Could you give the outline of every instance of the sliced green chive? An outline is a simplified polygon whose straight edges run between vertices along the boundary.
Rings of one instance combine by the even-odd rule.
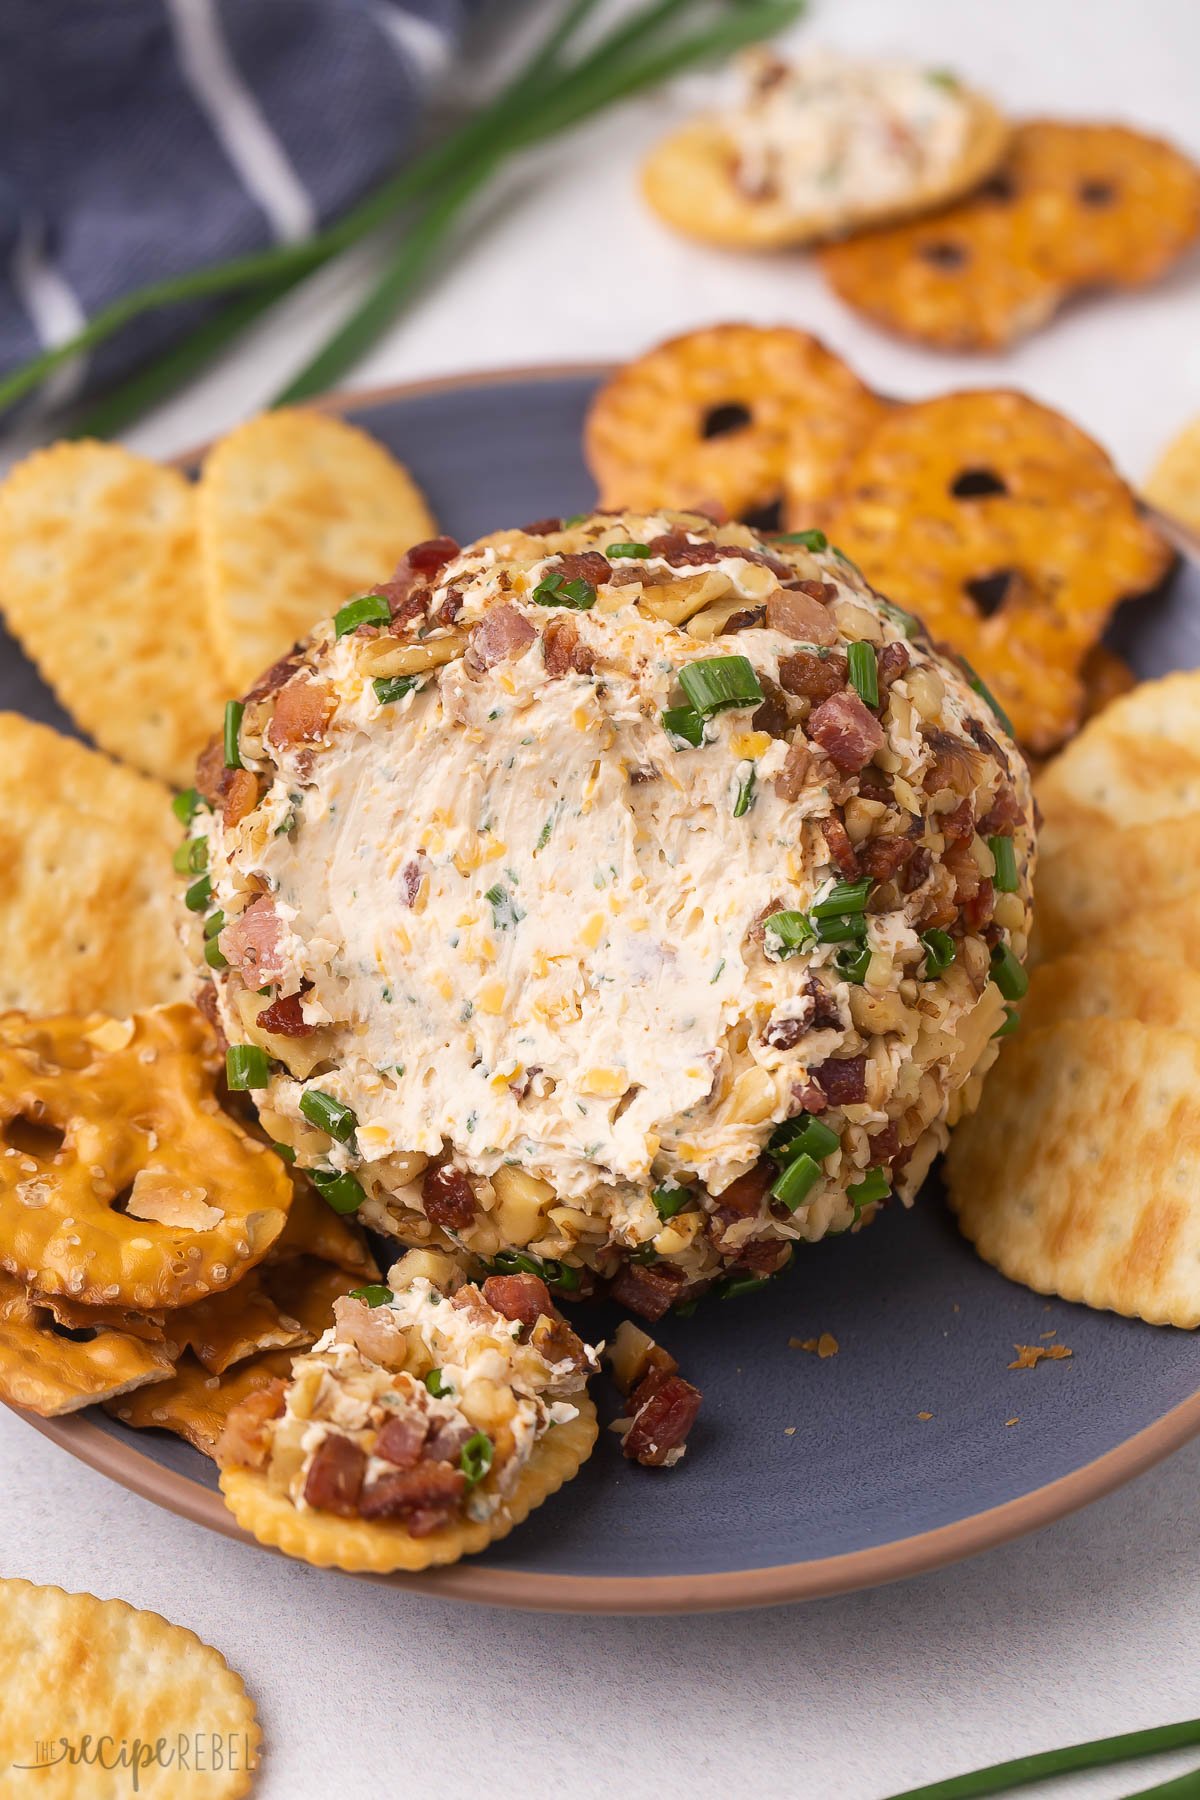
[[[443,1371],[439,1368],[434,1368],[428,1372],[424,1379],[426,1390],[435,1398],[443,1398],[453,1394],[453,1389],[443,1380]]]
[[[563,606],[578,610],[590,610],[595,603],[596,593],[594,587],[583,579],[567,580],[560,571],[552,571],[539,582],[530,596],[533,602],[546,607]]]
[[[214,912],[204,921],[203,934],[205,940],[210,940],[216,937],[225,926],[225,914],[220,910]]]
[[[935,68],[926,71],[927,80],[934,85],[950,91],[957,91],[960,85],[957,77],[952,71],[944,68]]]
[[[814,528],[791,533],[771,534],[773,542],[797,545],[812,551],[824,551],[828,546],[828,539],[823,531]]]
[[[197,874],[207,869],[208,849],[207,837],[187,838],[176,848],[172,859],[173,867],[178,874]]]
[[[802,1152],[787,1163],[769,1189],[770,1194],[793,1212],[803,1203],[811,1190],[821,1178],[822,1172],[819,1162],[806,1152]]]
[[[355,1212],[365,1200],[365,1193],[359,1182],[352,1174],[332,1170],[310,1169],[307,1174],[318,1192],[334,1212],[343,1215]]]
[[[561,529],[566,530],[573,529],[582,523],[589,515],[585,513],[578,513],[567,518],[562,521]]]
[[[770,915],[764,922],[764,948],[769,958],[778,961],[786,960],[816,940],[815,933],[806,915],[798,911],[781,911]]]
[[[389,623],[391,615],[387,600],[382,595],[366,593],[353,598],[339,609],[334,616],[335,639],[339,640],[363,624]]]
[[[1015,738],[1016,734],[1011,720],[990,689],[964,655],[959,654],[957,659],[967,678],[968,686],[980,697],[984,700],[1009,736]]]
[[[525,915],[517,906],[513,897],[502,884],[497,883],[487,891],[484,896],[492,908],[494,929],[500,931],[512,929]]]
[[[940,974],[955,960],[956,948],[954,940],[947,932],[938,928],[932,928],[921,934],[920,940],[926,952],[924,968],[924,979],[931,979]]]
[[[505,1274],[522,1272],[537,1275],[550,1285],[559,1287],[567,1291],[573,1291],[579,1287],[580,1282],[577,1270],[554,1259],[538,1257],[527,1252],[508,1250],[499,1253],[485,1264],[490,1273]]]
[[[228,962],[221,950],[216,938],[212,937],[204,943],[204,960],[209,967],[217,971],[222,970],[228,966]]]
[[[768,1142],[768,1153],[778,1161],[786,1162],[799,1155],[805,1155],[821,1163],[839,1147],[840,1140],[837,1134],[817,1118],[807,1114],[801,1114],[777,1127]]]
[[[355,1113],[334,1097],[323,1090],[314,1089],[303,1092],[299,1104],[300,1113],[307,1121],[340,1142],[347,1143],[353,1137],[358,1123]]]
[[[739,782],[733,812],[735,818],[743,817],[753,808],[756,782],[755,770],[752,766]]]
[[[872,708],[878,705],[879,698],[877,657],[874,646],[863,640],[849,644],[847,653],[850,679],[860,698],[867,707]]]
[[[203,803],[197,789],[192,787],[174,795],[171,802],[171,807],[175,817],[185,826],[189,825]]]
[[[664,711],[661,716],[662,725],[676,750],[685,747],[700,747],[704,741],[704,720],[692,706],[682,706]]]
[[[485,1478],[492,1464],[494,1451],[492,1441],[486,1434],[480,1431],[473,1434],[462,1447],[458,1465],[466,1477],[469,1488],[473,1488]]]
[[[1018,1009],[1014,1006],[1008,1005],[1005,1009],[1005,1021],[992,1035],[993,1039],[1005,1037],[1012,1034],[1018,1029],[1020,1021]]]
[[[861,985],[865,982],[872,955],[870,945],[858,947],[848,944],[842,947],[835,955],[834,962],[837,973],[848,982],[854,985]]]
[[[372,683],[375,695],[380,704],[387,705],[398,701],[411,691],[419,689],[422,684],[420,677],[408,675],[389,678],[375,678]]]
[[[617,558],[628,558],[645,559],[651,556],[650,548],[646,544],[634,542],[623,542],[606,546],[603,553],[610,559]]]
[[[227,769],[237,769],[243,767],[239,747],[239,736],[245,708],[243,702],[232,700],[227,703],[225,711],[223,740],[224,754],[224,764]]]
[[[226,1053],[226,1078],[228,1087],[233,1091],[246,1091],[267,1088],[270,1076],[270,1060],[265,1050],[258,1046],[243,1044],[230,1046]]]
[[[856,1218],[866,1206],[886,1198],[891,1193],[891,1183],[885,1171],[878,1167],[869,1170],[860,1182],[849,1185],[847,1192],[854,1205]]]
[[[295,1163],[297,1154],[294,1147],[280,1142],[272,1142],[272,1148],[278,1157],[286,1164],[290,1166]]]
[[[900,628],[905,638],[910,640],[916,637],[922,630],[921,622],[916,615],[883,598],[879,598],[876,603],[881,611],[896,625]]]
[[[726,709],[756,706],[762,702],[764,695],[752,665],[744,655],[730,655],[693,661],[686,664],[679,670],[679,679],[688,700],[699,714],[707,716]]]
[[[826,896],[810,908],[810,916],[814,919],[838,918],[847,914],[865,912],[872,884],[871,877],[865,877],[853,883],[837,882]]]
[[[1028,975],[1009,947],[998,944],[993,948],[991,960],[991,977],[1006,1000],[1015,1002],[1023,998],[1027,992],[1029,984]]]
[[[206,911],[212,896],[212,885],[209,876],[205,874],[187,888],[184,898],[185,905],[189,911],[198,913]]]
[[[678,1214],[694,1198],[686,1188],[664,1186],[652,1190],[651,1198],[656,1211],[661,1220],[666,1221]]]
[[[349,1291],[349,1297],[356,1299],[370,1308],[374,1308],[391,1303],[394,1298],[393,1292],[386,1284],[372,1283]]]
[[[1014,841],[1011,837],[997,835],[988,837],[988,844],[995,862],[994,886],[997,892],[1017,892],[1019,884]]]
[[[718,1291],[722,1299],[727,1299],[757,1291],[765,1286],[770,1278],[763,1276],[744,1275],[731,1277],[722,1283]],[[680,1307],[675,1311],[682,1311]]]
[[[819,918],[815,924],[815,936],[820,943],[842,943],[865,940],[867,929],[866,917],[860,913],[852,913],[836,918]]]

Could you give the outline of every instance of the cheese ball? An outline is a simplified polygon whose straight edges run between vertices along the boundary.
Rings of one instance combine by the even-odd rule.
[[[784,1266],[796,1245],[861,1225],[892,1192],[909,1202],[958,1114],[970,1108],[1023,986],[1035,844],[1028,772],[985,689],[815,531],[768,538],[691,513],[605,513],[496,533],[464,549],[443,538],[413,548],[391,581],[350,601],[230,709],[224,738],[200,759],[189,903],[204,912],[209,1005],[229,1041],[229,1083],[250,1093],[272,1138],[310,1174],[329,1202],[409,1245],[463,1250],[492,1269],[534,1272],[569,1294],[605,1280],[624,1303],[652,1318],[715,1281],[756,1281]]]

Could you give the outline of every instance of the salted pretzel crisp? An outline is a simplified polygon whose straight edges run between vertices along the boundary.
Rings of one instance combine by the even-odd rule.
[[[794,506],[807,505],[806,525],[835,488],[838,472],[887,408],[842,361],[810,334],[791,329],[722,324],[670,339],[620,369],[594,399],[585,428],[585,454],[600,491],[600,506],[650,511],[660,508],[714,508],[765,531],[780,530],[781,495],[786,484]]]
[[[820,258],[823,272],[841,299],[886,329],[947,350],[990,350],[1024,337],[1044,324],[1072,294],[1088,288],[1145,286],[1168,270],[1200,234],[1200,169],[1171,144],[1123,126],[1035,120],[1017,127],[1004,162],[992,177],[966,199],[925,217],[867,232],[824,249]]]
[[[0,1019],[0,1266],[43,1294],[63,1294],[86,1305],[146,1310],[182,1306],[228,1287],[264,1256],[283,1230],[291,1197],[291,1181],[282,1163],[219,1109],[214,1090],[220,1063],[213,1034],[196,1008],[180,1003],[119,1020],[66,1015],[39,1021],[15,1012]]]
[[[172,1373],[171,1359],[165,1346],[104,1326],[70,1336],[58,1329],[50,1306],[31,1295],[15,1279],[0,1274],[0,1399],[43,1416],[57,1416],[164,1379]]]
[[[1019,741],[1036,752],[1052,749],[1077,725],[1086,701],[1083,665],[1119,601],[1151,591],[1171,569],[1175,554],[1160,533],[1138,511],[1132,495],[1100,447],[1066,419],[1015,391],[994,390],[952,394],[897,410],[881,422],[846,473],[841,496],[827,523],[830,536],[884,595],[921,616],[932,633],[966,656],[1011,717]]]

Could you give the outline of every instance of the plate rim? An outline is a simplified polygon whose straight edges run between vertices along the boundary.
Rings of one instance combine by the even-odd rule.
[[[664,1576],[578,1576],[489,1567],[471,1559],[440,1570],[357,1577],[433,1597],[538,1612],[616,1615],[697,1613],[790,1604],[880,1586],[932,1572],[1044,1528],[1135,1479],[1200,1434],[1200,1388],[1153,1423],[1086,1464],[1026,1494],[927,1531],[834,1556],[743,1570]],[[7,1409],[84,1465],[177,1516],[260,1550],[266,1549],[236,1523],[217,1491],[154,1460],[130,1441],[106,1431],[81,1413],[43,1419],[10,1405]],[[322,395],[304,404],[312,409],[356,418],[374,408],[439,392],[603,376],[619,365],[610,360],[587,360],[474,370]],[[193,467],[208,449],[211,439],[167,460],[175,467]],[[1199,548],[1175,521],[1155,515],[1185,552]]]

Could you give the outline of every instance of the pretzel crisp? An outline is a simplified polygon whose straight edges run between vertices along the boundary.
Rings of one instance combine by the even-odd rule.
[[[0,1399],[43,1416],[57,1416],[167,1378],[173,1370],[167,1347],[109,1328],[94,1328],[88,1337],[67,1335],[57,1325],[50,1307],[27,1294],[19,1282],[0,1274]]]
[[[1136,507],[1133,497],[1100,447],[1060,415],[1013,391],[960,392],[897,410],[880,424],[847,471],[841,499],[828,522],[829,535],[882,593],[920,615],[934,635],[968,658],[1011,717],[1019,740],[1035,751],[1051,750],[1077,725],[1087,699],[1081,667],[1119,601],[1151,591],[1175,561],[1172,548]]]
[[[146,1310],[180,1306],[226,1288],[263,1257],[283,1230],[291,1197],[291,1182],[282,1163],[220,1110],[214,1092],[219,1063],[214,1036],[198,1011],[177,1003],[120,1021],[66,1015],[38,1022],[16,1012],[0,1019],[0,1265],[43,1294],[63,1294],[86,1305]]]
[[[785,478],[792,505],[806,507],[805,525],[834,488],[843,465],[887,407],[818,339],[797,330],[725,323],[671,339],[623,367],[594,399],[586,424],[585,453],[599,488],[601,506],[635,509],[715,507],[762,530],[778,530]]]
[[[1140,287],[1162,276],[1200,234],[1200,169],[1169,143],[1121,126],[1040,120],[1018,126],[1000,169],[970,197],[930,216],[856,236],[821,252],[822,270],[841,299],[886,329],[947,350],[988,350],[1002,347],[1041,327],[1073,293],[1093,287]]]

